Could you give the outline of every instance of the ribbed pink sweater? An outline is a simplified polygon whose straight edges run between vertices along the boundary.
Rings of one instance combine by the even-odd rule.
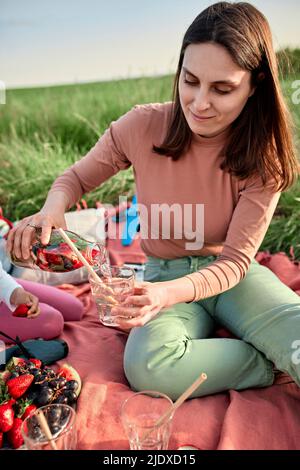
[[[273,190],[271,180],[264,189],[260,177],[240,181],[235,177],[219,168],[222,159],[218,155],[226,139],[228,130],[210,139],[194,134],[190,148],[175,162],[169,157],[158,155],[152,151],[152,144],[161,145],[165,136],[172,102],[136,106],[112,124],[85,157],[76,163],[54,182],[50,192],[63,191],[69,196],[70,207],[81,198],[83,194],[98,186],[120,170],[133,166],[138,200],[140,207],[140,218],[142,237],[142,247],[146,255],[167,259],[172,259],[187,256],[199,256],[218,255],[217,259],[208,266],[190,275],[196,287],[196,299],[206,298],[230,289],[243,279],[265,235],[281,194]],[[174,203],[182,216],[171,218],[169,236],[162,232],[162,222],[150,217],[151,211],[163,204],[170,208]],[[188,217],[190,209],[192,216],[192,223],[188,230],[195,232],[203,232],[203,245],[190,238],[183,223],[184,215]],[[201,207],[204,208],[204,220],[200,220]]]

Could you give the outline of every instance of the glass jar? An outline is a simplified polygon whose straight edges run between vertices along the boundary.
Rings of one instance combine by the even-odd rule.
[[[38,269],[49,272],[60,273],[73,271],[82,267],[83,264],[62,237],[57,229],[52,230],[48,245],[42,245],[40,240],[41,230],[39,227],[36,231],[36,241],[32,245],[30,258],[25,260],[17,258],[12,254],[11,259],[12,263],[17,266],[33,269]],[[65,232],[80,252],[88,262],[92,266],[96,269],[109,272],[109,258],[104,244],[85,240],[79,235],[66,229]]]

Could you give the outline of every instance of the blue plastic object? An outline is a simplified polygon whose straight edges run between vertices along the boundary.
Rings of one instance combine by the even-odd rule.
[[[131,205],[125,212],[126,214],[126,219],[123,230],[122,234],[122,238],[121,242],[123,246],[127,246],[131,245],[139,229],[139,218],[137,200],[137,196],[134,194]]]

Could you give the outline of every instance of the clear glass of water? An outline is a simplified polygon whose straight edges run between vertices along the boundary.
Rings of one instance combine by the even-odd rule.
[[[163,415],[173,404],[172,400],[165,394],[155,391],[141,391],[130,396],[123,404],[121,410],[121,417],[123,426],[129,441],[130,450],[167,450],[171,431],[173,413],[159,424],[158,421]]]
[[[110,315],[112,308],[117,306],[128,296],[134,293],[135,272],[132,268],[125,266],[110,266],[111,277],[107,277],[102,271],[96,271],[102,282],[98,282],[90,276],[89,279],[93,300],[95,301],[100,322],[106,326],[118,326],[115,320],[119,317]]]

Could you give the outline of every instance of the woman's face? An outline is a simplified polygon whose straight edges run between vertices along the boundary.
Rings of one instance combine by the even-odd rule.
[[[179,93],[181,106],[188,124],[192,132],[206,137],[217,135],[228,127],[239,116],[247,101],[254,91],[250,85],[251,73],[242,69],[234,63],[230,55],[223,46],[212,43],[190,44],[186,49],[179,81]]]

